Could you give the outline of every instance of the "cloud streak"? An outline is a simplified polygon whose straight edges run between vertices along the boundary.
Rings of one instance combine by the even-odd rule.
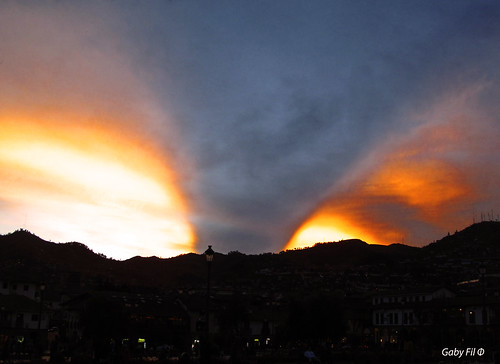
[[[193,249],[194,233],[186,218],[187,207],[177,185],[175,172],[169,167],[168,156],[152,136],[154,123],[161,121],[166,128],[168,122],[147,86],[136,74],[133,58],[121,49],[126,42],[117,37],[114,16],[100,18],[101,11],[111,10],[104,5],[85,7],[59,4],[49,7],[42,5],[19,5],[8,3],[2,5],[0,32],[6,35],[2,44],[0,73],[1,77],[0,142],[0,160],[2,183],[0,194],[2,202],[0,227],[2,234],[24,226],[47,239],[62,241],[81,241],[97,251],[121,259],[137,255],[173,256]]]
[[[381,143],[333,188],[333,192],[301,227],[288,244],[288,248],[311,245],[320,233],[324,239],[334,235],[336,240],[355,237],[363,238],[369,242],[385,244],[406,242],[415,245],[422,245],[440,237],[447,231],[463,227],[473,222],[476,211],[489,211],[492,205],[498,203],[498,194],[493,183],[500,177],[496,162],[500,150],[498,140],[500,133],[493,118],[478,109],[477,100],[483,92],[489,92],[482,87],[472,87],[464,92],[444,97],[425,113],[414,115],[408,115],[408,119],[415,120],[417,126],[403,134],[389,135],[386,141]],[[327,232],[333,227],[338,227],[337,235]]]

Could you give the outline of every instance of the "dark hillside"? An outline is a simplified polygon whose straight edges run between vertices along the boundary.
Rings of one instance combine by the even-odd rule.
[[[315,266],[319,267],[323,266],[336,267],[339,269],[344,269],[363,265],[384,263],[390,261],[406,259],[415,256],[419,250],[418,248],[397,244],[387,246],[379,245],[371,245],[357,239],[353,239],[332,243],[318,243],[314,247],[284,252],[283,260],[293,265],[302,266]]]
[[[460,231],[445,237],[435,242],[430,244],[422,249],[422,254],[426,255],[435,254],[441,254],[445,253],[449,256],[459,257],[478,258],[494,255],[500,257],[500,222],[496,221],[488,221],[474,224]]]
[[[83,244],[74,242],[62,244],[57,244],[48,242],[25,230],[19,230],[12,233],[4,235],[0,235],[0,247],[2,254],[1,265],[8,265],[9,263],[37,266],[56,266],[62,268],[87,272],[92,272],[99,271],[106,268],[106,264],[112,261],[99,254],[95,253]]]
[[[319,243],[309,248],[284,251],[279,253],[266,253],[258,255],[248,255],[237,252],[226,254],[216,254],[212,268],[213,279],[221,284],[253,282],[256,276],[268,272],[327,271],[340,271],[365,266],[383,265],[400,273],[448,262],[452,259],[463,259],[500,256],[500,222],[482,222],[474,225],[422,248],[412,247],[400,244],[386,246],[369,244],[357,239],[331,243]],[[178,287],[204,287],[207,267],[203,255],[191,253],[165,259],[154,257],[136,257],[123,261],[116,261],[95,253],[84,245],[79,243],[69,243],[59,244],[48,242],[25,230],[19,230],[15,232],[0,236],[0,271],[4,276],[29,277],[34,281],[46,280],[48,276],[79,276],[89,284],[104,284],[108,287],[119,286],[129,286],[171,289]]]

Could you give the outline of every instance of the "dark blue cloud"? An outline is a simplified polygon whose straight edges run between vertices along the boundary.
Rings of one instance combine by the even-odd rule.
[[[499,37],[498,5],[493,2],[452,1],[448,2],[308,2],[296,1],[199,3],[201,2],[165,2],[155,9],[142,9],[141,13],[124,13],[132,18],[132,38],[144,52],[145,63],[155,77],[151,81],[180,132],[180,140],[165,140],[166,144],[174,144],[180,165],[190,160],[194,172],[183,186],[190,197],[200,243],[209,240],[225,251],[235,249],[251,252],[280,249],[296,227],[327,194],[330,187],[357,161],[390,132],[412,128],[412,120],[400,120],[402,110],[424,107],[469,67],[479,67],[485,77],[498,78],[493,62],[498,61],[498,51],[492,48]],[[262,232],[255,232],[258,225],[269,227]],[[436,79],[443,80],[444,85],[436,85]]]

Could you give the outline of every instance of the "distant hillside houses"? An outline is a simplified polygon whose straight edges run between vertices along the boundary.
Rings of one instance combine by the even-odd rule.
[[[37,330],[46,330],[49,328],[50,314],[42,299],[43,295],[44,286],[37,283],[23,281],[7,280],[0,280],[0,333],[4,335],[27,335],[27,338],[33,338]]]

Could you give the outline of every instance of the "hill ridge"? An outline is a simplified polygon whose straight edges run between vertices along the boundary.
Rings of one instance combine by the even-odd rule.
[[[500,255],[500,222],[481,222],[473,225],[421,248],[400,244],[382,245],[368,244],[359,239],[351,239],[338,242],[318,243],[311,247],[284,251],[278,253],[246,254],[240,253],[216,254],[214,265],[214,275],[223,278],[227,276],[249,277],[257,272],[268,269],[282,271],[334,269],[340,271],[368,265],[393,264],[407,260],[417,261],[425,257],[447,254],[459,257],[470,255],[470,245],[473,241],[479,248],[475,254],[482,257],[481,254]],[[170,286],[174,286],[176,282],[203,282],[206,264],[201,254],[189,253],[170,258],[148,257],[135,257],[122,261],[113,260],[93,251],[81,243],[55,243],[44,240],[24,229],[0,236],[0,248],[2,252],[0,259],[0,272],[17,271],[23,269],[39,279],[62,272],[74,272],[120,283]]]

